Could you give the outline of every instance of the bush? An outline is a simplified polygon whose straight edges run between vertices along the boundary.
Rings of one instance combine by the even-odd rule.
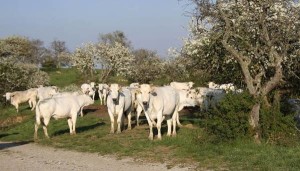
[[[202,125],[210,136],[207,140],[215,143],[223,141],[230,141],[238,139],[248,138],[252,138],[248,118],[255,101],[253,99],[248,93],[235,94],[229,93],[224,98],[216,107],[204,113],[201,113],[201,116],[204,120],[203,125]],[[288,113],[284,114],[280,112],[280,107],[282,104],[274,102],[272,107],[267,107],[262,105],[260,112],[260,120],[259,120],[261,135],[262,140],[269,144],[284,145],[294,145],[298,144],[300,136],[299,132],[296,128],[296,124],[294,120],[293,122],[294,115],[293,113],[289,114]],[[282,108],[286,108],[283,105]]]
[[[49,83],[49,78],[48,74],[42,71],[38,70],[38,69],[35,65],[29,64],[17,63],[7,60],[5,60],[1,59],[0,64],[0,94],[5,94],[6,92],[13,91],[25,90],[31,88],[36,87],[39,85],[48,85]],[[4,105],[4,98],[1,98],[0,103]]]
[[[215,138],[211,139],[216,142],[224,141],[228,141],[241,138],[248,137],[250,136],[249,127],[250,126],[248,120],[249,113],[253,104],[253,100],[250,95],[246,93],[238,94],[228,93],[224,98],[216,107],[209,111],[202,114],[202,116],[204,119],[204,126],[209,134],[210,134]]]
[[[296,123],[294,120],[294,113],[290,111],[290,112],[286,111],[286,109],[290,107],[288,103],[282,103],[277,105],[273,103],[272,107],[267,107],[263,106],[260,112],[260,120],[261,134],[262,138],[266,140],[267,143],[286,146],[287,145],[297,145],[299,141],[300,135],[298,129],[297,131]],[[281,112],[283,111],[284,113]]]

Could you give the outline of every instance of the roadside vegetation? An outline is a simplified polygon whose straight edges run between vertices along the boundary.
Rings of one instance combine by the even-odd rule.
[[[233,170],[296,170],[300,169],[300,164],[298,160],[300,156],[300,145],[291,138],[281,137],[284,142],[278,143],[274,143],[271,139],[266,141],[259,145],[255,144],[247,135],[246,131],[245,124],[236,124],[242,122],[244,113],[240,113],[236,119],[231,121],[228,125],[220,124],[220,119],[221,115],[216,115],[210,119],[212,113],[200,113],[195,110],[185,110],[181,115],[181,120],[184,127],[178,129],[177,137],[166,137],[166,122],[163,126],[163,141],[149,141],[147,137],[149,132],[148,126],[144,115],[142,118],[142,123],[140,127],[136,127],[133,120],[133,130],[126,130],[119,134],[109,134],[110,126],[110,121],[106,110],[106,106],[100,106],[98,100],[93,105],[84,111],[84,117],[79,117],[76,128],[78,134],[70,136],[66,119],[58,120],[51,119],[48,129],[50,139],[45,138],[41,127],[39,130],[39,139],[35,143],[48,146],[86,152],[98,153],[102,155],[115,155],[121,158],[127,156],[133,157],[141,162],[167,162],[169,167],[179,164],[183,166],[192,165],[196,165],[198,169],[205,169],[222,170],[226,169]],[[33,137],[35,117],[34,113],[27,104],[22,104],[19,113],[10,105],[6,105],[0,112],[0,141],[33,142]],[[72,78],[74,73],[73,69],[61,69],[49,72],[50,80],[56,80],[55,84],[61,87],[70,83],[68,78]],[[223,137],[217,137],[209,133],[214,126],[216,131],[224,131],[220,133],[214,135],[223,135]],[[245,102],[240,102],[240,109],[247,111]],[[74,82],[80,82],[81,77],[74,77]],[[219,126],[213,125],[213,121],[217,122]],[[226,138],[227,135],[238,136]],[[233,102],[241,101],[241,99],[237,99]],[[225,110],[227,103],[221,110]],[[237,109],[231,108],[232,111]],[[50,81],[50,85],[54,83]],[[235,123],[235,127],[231,126]],[[223,139],[227,141],[219,141]]]

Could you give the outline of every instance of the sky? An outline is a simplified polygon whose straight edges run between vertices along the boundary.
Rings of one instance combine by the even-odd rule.
[[[39,39],[43,41],[45,46],[49,47],[51,42],[55,40],[65,41],[67,46],[70,51],[74,51],[76,47],[80,47],[84,43],[93,42],[97,42],[100,34],[112,33],[117,30],[123,31],[128,39],[132,42],[132,46],[136,49],[143,48],[155,51],[162,57],[167,57],[167,50],[171,47],[181,47],[183,43],[182,39],[188,36],[188,26],[189,18],[185,15],[188,10],[187,1],[169,0],[1,0],[0,11],[0,39],[13,35],[25,36],[31,39]]]

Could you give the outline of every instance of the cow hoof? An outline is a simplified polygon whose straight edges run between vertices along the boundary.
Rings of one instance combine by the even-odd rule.
[[[149,136],[148,139],[152,141],[153,140],[153,136]]]

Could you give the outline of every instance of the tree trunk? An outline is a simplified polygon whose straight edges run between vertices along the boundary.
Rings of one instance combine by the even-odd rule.
[[[260,138],[259,121],[259,116],[260,108],[261,104],[259,102],[257,103],[253,106],[250,114],[249,121],[254,137],[255,142],[258,144],[262,143],[260,142]]]

